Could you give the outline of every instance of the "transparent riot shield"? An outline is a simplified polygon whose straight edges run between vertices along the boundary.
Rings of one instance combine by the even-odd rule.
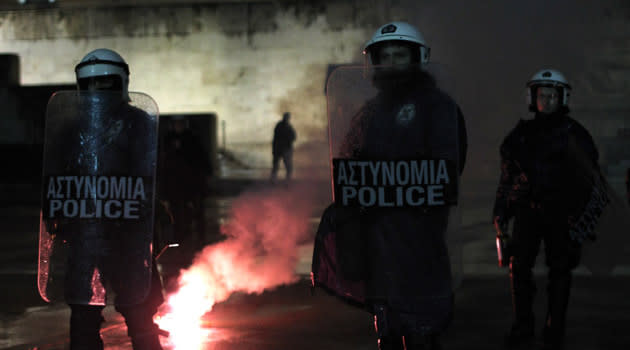
[[[41,297],[47,301],[64,300],[68,303],[79,304],[106,305],[106,294],[111,290],[116,297],[116,305],[127,305],[139,303],[147,297],[150,288],[152,265],[152,247],[158,120],[158,107],[148,95],[130,92],[129,99],[123,99],[119,92],[62,91],[54,94],[47,105],[43,165],[39,252],[38,286]]]
[[[380,85],[380,70],[394,69],[390,67],[373,67],[370,71],[363,67],[340,67],[330,75],[327,86],[331,180],[334,204],[328,211],[330,220],[334,239],[321,239],[317,254],[327,250],[330,262],[314,263],[313,279],[339,294],[357,301],[368,299],[387,300],[391,307],[410,312],[426,313],[431,327],[442,323],[450,312],[453,289],[459,275],[461,259],[451,259],[449,255],[460,256],[456,242],[459,222],[457,207],[461,154],[458,108],[453,100],[434,86],[422,73],[403,79],[398,84],[392,79]],[[322,276],[320,265],[329,265],[327,276]],[[352,293],[365,293],[352,299]],[[336,277],[332,283],[329,275],[334,273]],[[326,244],[335,248],[321,248]]]

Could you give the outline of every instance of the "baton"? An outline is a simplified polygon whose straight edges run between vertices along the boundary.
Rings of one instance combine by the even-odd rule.
[[[497,234],[496,238],[496,242],[498,261],[498,265],[499,267],[503,267],[508,266],[505,264],[504,253],[504,244],[501,236]]]
[[[503,233],[499,224],[495,222],[495,228],[497,232],[496,239],[496,243],[498,263],[498,267],[505,267],[509,266],[508,259],[510,258],[506,254],[506,242],[507,236]]]

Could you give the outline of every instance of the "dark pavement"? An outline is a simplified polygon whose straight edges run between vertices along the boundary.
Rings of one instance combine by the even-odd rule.
[[[371,316],[317,290],[312,294],[307,276],[310,266],[311,242],[305,242],[300,248],[300,260],[295,272],[300,278],[298,282],[256,295],[235,294],[204,316],[205,339],[203,349],[259,350],[272,349],[377,349]],[[27,201],[19,205],[6,204],[0,208],[0,217],[3,223],[3,242],[0,246],[0,321],[0,349],[28,350],[67,349],[69,310],[63,303],[47,304],[38,297],[36,285],[38,213],[37,205]],[[477,207],[464,214],[464,280],[456,294],[456,308],[452,325],[442,336],[444,349],[501,349],[502,338],[511,325],[511,304],[507,271],[496,268],[493,236],[488,223],[475,218],[484,212]],[[610,277],[595,277],[581,269],[576,272],[568,316],[567,349],[582,350],[630,350],[630,277],[624,269]],[[215,230],[225,217],[231,201],[242,189],[255,184],[257,180],[238,179],[220,184],[221,194],[206,201],[206,215],[209,230]],[[106,309],[102,333],[108,349],[131,349],[122,317],[109,305]],[[544,268],[540,263],[536,269],[538,292],[536,301],[537,329],[541,331],[545,308],[545,279]],[[190,261],[191,255],[184,248],[165,260],[163,271],[175,271]],[[219,239],[214,231],[203,239],[208,243]],[[173,349],[166,338],[162,338],[165,349]],[[313,229],[317,223],[317,213],[313,214]]]

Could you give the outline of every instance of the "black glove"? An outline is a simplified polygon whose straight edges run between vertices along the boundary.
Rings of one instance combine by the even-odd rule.
[[[494,226],[498,236],[502,236],[507,238],[509,237],[508,233],[509,219],[499,216],[495,216],[493,222]]]

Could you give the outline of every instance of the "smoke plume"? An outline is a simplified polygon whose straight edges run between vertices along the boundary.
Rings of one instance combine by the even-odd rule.
[[[288,187],[277,187],[252,190],[238,197],[233,203],[228,221],[222,227],[222,233],[227,237],[224,241],[206,247],[198,254],[189,268],[182,271],[178,281],[179,287],[177,291],[168,297],[168,314],[158,324],[171,332],[171,341],[179,348],[185,349],[198,348],[202,337],[201,318],[217,303],[224,301],[235,292],[257,293],[296,281],[295,269],[298,258],[298,246],[310,237],[309,219],[312,213],[314,199],[313,186],[303,185],[295,185]]]

